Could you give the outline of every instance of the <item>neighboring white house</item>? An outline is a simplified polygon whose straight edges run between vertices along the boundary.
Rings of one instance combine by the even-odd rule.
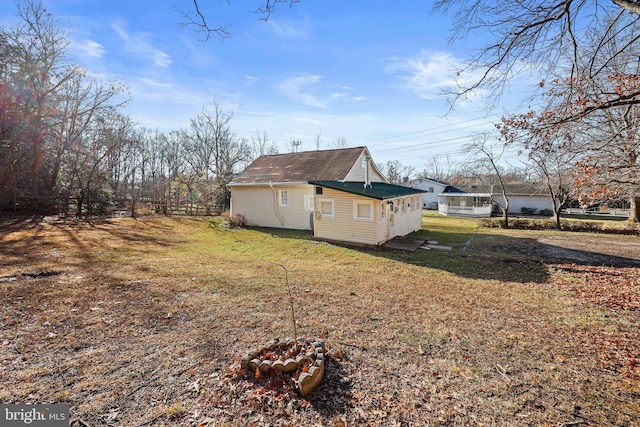
[[[434,179],[426,178],[418,178],[410,181],[410,187],[424,191],[421,198],[421,205],[422,209],[438,210],[438,195],[445,192],[449,184]]]
[[[377,245],[399,235],[404,235],[421,228],[421,215],[418,208],[420,190],[388,184],[386,179],[371,160],[367,147],[357,147],[344,149],[324,150],[260,156],[229,184],[231,192],[231,215],[241,214],[250,226],[314,230],[314,238]],[[406,212],[419,212],[410,215]]]
[[[488,217],[494,214],[503,214],[500,205],[504,206],[504,199],[501,186],[493,185],[488,187],[474,186],[461,189],[454,187],[450,187],[444,192],[438,195],[438,210],[440,214],[454,216]],[[514,215],[521,214],[523,208],[532,212],[538,213],[545,210],[553,210],[553,204],[550,196],[539,187],[531,184],[516,184],[512,185],[506,184],[505,188],[507,197],[509,201],[509,212]]]

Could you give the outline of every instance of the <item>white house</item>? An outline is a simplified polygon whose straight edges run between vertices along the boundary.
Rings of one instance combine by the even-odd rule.
[[[454,187],[447,188],[445,192],[438,195],[438,210],[440,214],[456,216],[488,217],[494,214],[503,214],[500,205],[504,206],[504,199],[502,187],[498,185],[472,186],[461,189]],[[529,211],[537,213],[541,211],[553,209],[553,204],[550,196],[541,187],[530,184],[506,184],[505,190],[509,203],[509,213],[514,214],[520,214],[524,208]]]
[[[250,226],[314,230],[314,237],[321,239],[378,245],[396,236],[408,234],[421,228],[420,210],[415,208],[419,203],[420,190],[388,184],[386,179],[374,164],[366,146],[344,149],[309,151],[305,152],[260,156],[229,184],[231,195],[231,215],[241,214]]]
[[[445,192],[449,185],[449,184],[433,179],[427,178],[418,178],[410,181],[410,186],[413,188],[419,189],[424,192],[421,197],[421,205],[422,209],[438,210],[438,195]]]

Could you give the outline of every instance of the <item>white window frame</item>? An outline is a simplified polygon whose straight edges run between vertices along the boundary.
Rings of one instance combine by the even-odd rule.
[[[335,215],[335,203],[333,199],[319,199],[319,204],[318,208],[321,215],[323,217],[333,218]],[[324,205],[326,203],[330,204],[331,209],[331,213],[327,213],[323,211]]]
[[[366,221],[373,221],[374,215],[374,203],[370,201],[353,200],[353,215],[355,220]],[[359,206],[363,206],[361,205],[365,205],[369,206],[369,217],[360,217]]]
[[[312,194],[305,194],[304,197],[304,210],[307,212],[313,212],[314,210],[314,195]]]
[[[287,207],[288,205],[289,197],[288,190],[279,190],[278,195],[279,206]]]

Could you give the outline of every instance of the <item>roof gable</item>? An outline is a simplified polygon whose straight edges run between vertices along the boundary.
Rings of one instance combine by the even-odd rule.
[[[450,184],[434,179],[430,178],[426,178],[422,177],[424,178],[418,178],[411,180],[410,184],[416,188],[420,185],[424,183],[429,183],[439,185],[445,187],[449,185]]]
[[[254,161],[229,184],[232,185],[241,185],[258,184],[307,182],[311,180],[344,180],[367,147],[356,147],[343,149],[311,151],[261,156]]]

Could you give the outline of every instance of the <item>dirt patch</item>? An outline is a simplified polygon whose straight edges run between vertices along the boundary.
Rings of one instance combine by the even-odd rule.
[[[576,263],[584,265],[619,267],[640,267],[640,242],[636,236],[577,233],[563,233],[559,235],[541,232],[537,234],[531,233],[520,233],[514,230],[507,235],[492,235],[473,244],[477,250],[480,244],[482,251],[478,250],[478,254],[488,256],[507,256],[516,257],[543,262],[547,264],[568,263]]]

